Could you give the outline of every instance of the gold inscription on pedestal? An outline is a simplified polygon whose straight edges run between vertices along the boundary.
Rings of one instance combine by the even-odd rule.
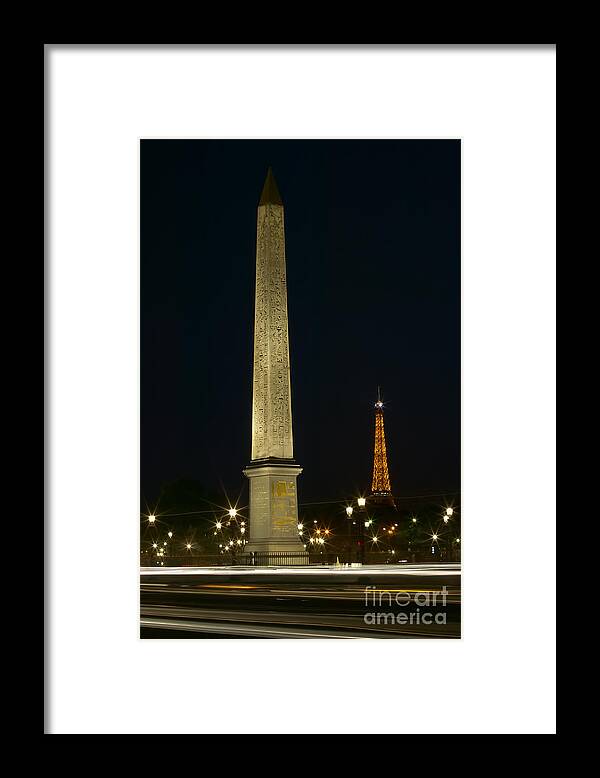
[[[290,503],[288,499],[274,499],[272,502],[272,515],[273,519],[284,519],[293,518],[290,513]]]
[[[278,481],[272,483],[272,497],[286,497],[290,493],[288,489],[288,484],[284,481]]]

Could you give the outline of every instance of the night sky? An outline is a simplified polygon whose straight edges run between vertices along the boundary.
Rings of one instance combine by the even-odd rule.
[[[163,484],[181,478],[199,479],[208,489],[236,496],[247,484],[241,470],[250,462],[256,211],[267,169],[271,165],[284,202],[295,461],[305,469],[298,481],[299,502],[344,498],[370,487],[374,426],[373,406],[378,384],[382,386],[391,485],[395,497],[456,491],[460,488],[460,141],[202,141],[142,140],[141,149],[141,499],[153,504]]]

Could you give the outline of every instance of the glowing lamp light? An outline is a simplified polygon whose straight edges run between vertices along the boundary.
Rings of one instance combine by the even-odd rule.
[[[445,524],[447,524],[449,520],[449,516],[445,515],[447,516],[444,516],[443,520]]]
[[[366,498],[363,497],[359,497],[357,500],[358,505],[360,508],[364,508],[366,504]]]
[[[446,515],[448,516],[452,516],[453,514],[453,508],[449,507],[447,508],[446,509]]]
[[[432,538],[435,542],[438,538],[438,535],[437,534],[433,534],[432,537]]]
[[[352,506],[347,506],[346,509],[346,513],[348,517],[351,517],[353,512],[353,510]]]
[[[222,526],[221,522],[217,521],[219,522],[216,522],[216,526],[215,524],[217,530],[220,530]]]
[[[416,518],[412,518],[412,523],[416,523],[417,521],[417,519]]]
[[[456,543],[460,543],[460,538],[456,538]]]
[[[168,532],[168,537],[171,538],[172,538],[173,534],[173,532],[171,531]]]
[[[191,549],[191,545],[192,544],[188,543],[187,542],[186,547],[189,551]]]
[[[230,508],[228,512],[228,513],[231,518],[235,518],[237,514],[237,509],[235,508]]]
[[[153,524],[156,520],[156,516],[154,514],[150,514],[148,517],[148,519],[149,523]]]
[[[304,524],[300,523],[298,525],[298,531],[302,532],[303,530],[303,525]]]
[[[152,546],[153,549],[157,549],[157,543],[153,543]]]

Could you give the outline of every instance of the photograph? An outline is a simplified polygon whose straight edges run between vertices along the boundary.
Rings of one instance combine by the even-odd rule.
[[[66,44],[44,44],[45,393],[44,734],[117,736],[443,736],[556,735],[556,140],[557,44]]]
[[[140,635],[141,639],[214,638],[461,638],[461,139],[190,139],[142,137],[139,141],[140,330]]]

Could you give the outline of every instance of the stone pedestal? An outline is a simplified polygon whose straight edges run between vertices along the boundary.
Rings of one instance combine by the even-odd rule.
[[[304,547],[298,536],[298,514],[296,480],[298,475],[302,472],[302,468],[292,463],[258,463],[250,464],[243,472],[249,480],[250,502],[250,541],[245,548],[245,552],[272,553],[305,553]]]

